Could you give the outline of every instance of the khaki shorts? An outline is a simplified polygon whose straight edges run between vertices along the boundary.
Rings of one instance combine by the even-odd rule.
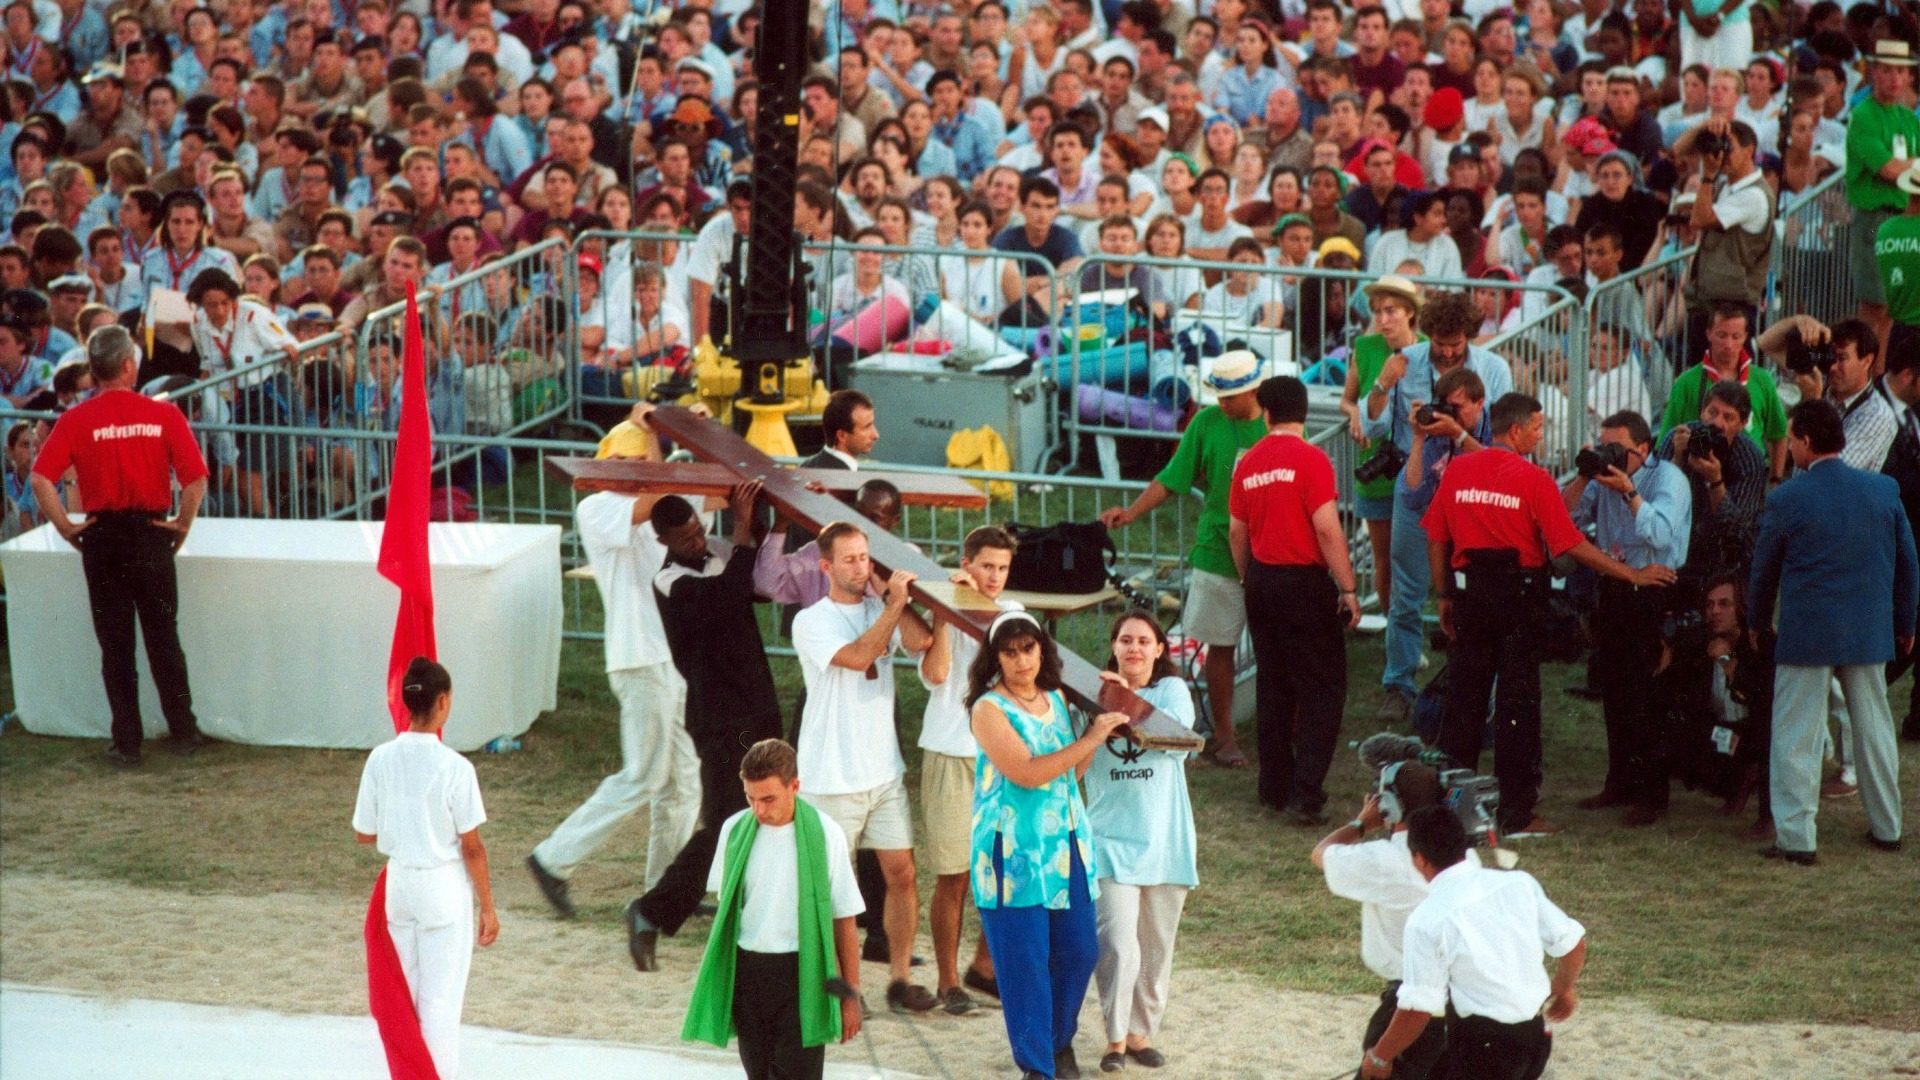
[[[1182,626],[1187,636],[1212,646],[1233,647],[1239,644],[1246,626],[1246,617],[1242,585],[1238,580],[1193,568],[1190,573],[1189,585],[1182,613]]]
[[[921,768],[922,812],[926,836],[924,867],[937,876],[967,874],[971,864],[971,843],[975,760],[928,751],[923,754]]]
[[[849,849],[912,850],[913,840],[908,796],[903,778],[896,778],[867,791],[830,795],[802,794],[816,809],[839,825],[847,837]]]

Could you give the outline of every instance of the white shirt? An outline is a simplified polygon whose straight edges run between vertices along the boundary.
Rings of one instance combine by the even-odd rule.
[[[807,695],[797,749],[800,770],[810,794],[830,795],[870,791],[901,777],[905,773],[893,717],[895,695],[892,656],[901,643],[897,629],[889,646],[872,665],[878,678],[869,679],[865,671],[835,666],[832,661],[840,649],[858,639],[879,619],[885,605],[878,597],[867,597],[859,604],[839,604],[829,596],[801,611],[794,619],[791,639],[801,663]]]
[[[1322,859],[1327,888],[1336,896],[1362,903],[1361,954],[1367,968],[1382,979],[1393,981],[1402,977],[1402,945],[1407,919],[1429,893],[1428,883],[1413,866],[1405,831],[1397,832],[1382,840],[1328,847]],[[1469,850],[1467,859],[1478,866],[1478,854]]]
[[[377,835],[376,849],[399,865],[427,870],[461,860],[459,837],[485,823],[486,817],[473,766],[465,757],[445,746],[435,734],[408,731],[372,750],[364,767],[352,820],[355,832]]]
[[[757,953],[777,954],[796,953],[799,947],[798,857],[794,823],[779,826],[758,825],[741,882],[742,902],[736,946]],[[845,832],[828,819],[821,819],[833,918],[848,918],[865,912],[865,906],[854,877]],[[753,812],[749,808],[732,814],[721,827],[706,889],[718,895],[724,883],[727,840],[738,821]]]
[[[1543,966],[1543,955],[1565,956],[1583,940],[1586,931],[1547,898],[1537,881],[1524,871],[1484,869],[1464,862],[1448,867],[1432,880],[1428,897],[1408,918],[1404,940],[1403,982],[1396,999],[1400,1008],[1434,1014],[1444,1012],[1449,999],[1461,1017],[1481,1016],[1500,1023],[1517,1024],[1536,1016],[1552,991]]]
[[[1744,178],[1727,186],[1713,201],[1713,211],[1721,227],[1729,232],[1738,227],[1754,235],[1771,226],[1767,194],[1762,187],[1763,175],[1757,168]]]
[[[1382,234],[1374,244],[1368,262],[1368,272],[1378,274],[1398,273],[1399,264],[1408,259],[1420,261],[1423,275],[1438,278],[1459,279],[1465,277],[1458,248],[1451,236],[1441,233],[1422,243],[1412,242],[1406,229],[1395,229]]]
[[[849,471],[859,471],[859,462],[857,458],[832,447],[823,447],[824,451],[844,464]]]
[[[734,238],[737,232],[732,214],[724,211],[715,214],[700,230],[694,244],[688,267],[688,278],[716,287],[721,279],[721,266],[732,258]]]
[[[937,685],[928,682],[924,674],[925,658],[920,662],[921,683],[929,692],[918,745],[921,749],[960,758],[972,759],[978,756],[978,744],[971,732],[970,711],[967,706],[968,670],[980,651],[980,642],[958,628],[949,626],[944,629],[952,643],[952,659],[947,678]],[[1022,609],[1023,605],[1011,600],[995,600],[1001,611]]]
[[[298,348],[298,342],[267,307],[251,299],[241,298],[226,326],[215,328],[202,308],[194,308],[191,336],[203,364],[212,375],[280,357],[276,354]],[[263,380],[269,372],[263,371],[245,384],[253,385]]]
[[[583,498],[576,508],[576,525],[603,601],[606,670],[612,672],[668,663],[671,659],[655,596],[648,586],[663,567],[667,554],[649,522],[633,523],[634,495],[603,491]]]

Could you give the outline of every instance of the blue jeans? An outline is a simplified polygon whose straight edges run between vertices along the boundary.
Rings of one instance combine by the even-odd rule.
[[[1078,848],[1070,834],[1068,841],[1072,860],[1069,907],[1061,911],[1035,906],[978,908],[995,970],[1006,1027],[1015,1063],[1019,1068],[1053,1078],[1055,1052],[1071,1048],[1079,1016],[1098,957],[1096,913]],[[1001,858],[996,836],[993,859],[998,892]]]
[[[1389,689],[1399,689],[1410,697],[1418,697],[1416,679],[1424,635],[1422,612],[1431,585],[1426,533],[1420,522],[1421,514],[1409,506],[1403,493],[1396,492],[1392,519],[1390,552],[1391,586],[1382,687]]]

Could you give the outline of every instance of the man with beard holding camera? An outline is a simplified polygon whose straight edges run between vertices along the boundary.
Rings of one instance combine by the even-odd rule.
[[[1439,592],[1440,629],[1452,640],[1449,692],[1437,747],[1460,767],[1477,768],[1490,698],[1494,696],[1495,772],[1501,795],[1498,825],[1507,837],[1556,834],[1560,827],[1535,816],[1541,776],[1539,667],[1548,589],[1547,560],[1565,555],[1605,575],[1638,586],[1666,586],[1676,579],[1673,571],[1658,563],[1635,569],[1599,549],[1580,534],[1550,474],[1527,458],[1544,439],[1544,414],[1537,399],[1513,392],[1498,399],[1490,409],[1493,446],[1451,462],[1422,521],[1432,579]]]
[[[1583,810],[1628,806],[1621,823],[1629,828],[1651,825],[1665,814],[1669,794],[1661,715],[1651,682],[1659,661],[1660,634],[1670,591],[1604,578],[1598,585],[1596,676],[1601,688],[1610,764],[1602,791],[1579,802]],[[1680,467],[1651,455],[1653,437],[1643,416],[1624,410],[1609,416],[1601,424],[1601,444],[1577,455],[1578,475],[1562,489],[1566,505],[1578,527],[1594,527],[1597,547],[1632,567],[1685,565],[1691,529],[1691,488]]]
[[[1785,363],[1805,401],[1825,397],[1842,413],[1846,444],[1841,459],[1850,466],[1870,472],[1880,472],[1900,424],[1889,402],[1874,389],[1873,380],[1880,342],[1873,330],[1861,319],[1846,319],[1829,328],[1809,316],[1797,314],[1778,321],[1758,338],[1760,351]]]
[[[1744,575],[1751,553],[1766,492],[1768,472],[1763,452],[1747,432],[1752,400],[1746,388],[1730,381],[1710,385],[1698,420],[1675,427],[1660,443],[1654,456],[1678,465],[1688,478],[1692,496],[1692,527],[1686,564],[1680,568],[1683,579],[1696,584],[1721,571]]]

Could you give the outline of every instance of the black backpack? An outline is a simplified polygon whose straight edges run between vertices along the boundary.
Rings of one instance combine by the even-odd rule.
[[[1108,584],[1117,550],[1105,525],[1096,521],[1088,523],[1062,522],[1047,526],[1008,525],[1008,529],[1018,544],[1009,572],[1007,589],[1047,593],[1087,593],[1099,591]]]

